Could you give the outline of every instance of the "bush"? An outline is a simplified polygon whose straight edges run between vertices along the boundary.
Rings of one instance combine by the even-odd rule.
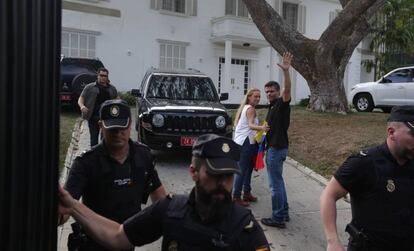
[[[298,105],[304,107],[308,107],[310,98],[309,97],[307,98],[301,99]]]
[[[136,102],[136,98],[132,95],[130,91],[126,91],[128,92],[119,92],[119,95],[121,99],[125,101],[131,106],[135,106]]]

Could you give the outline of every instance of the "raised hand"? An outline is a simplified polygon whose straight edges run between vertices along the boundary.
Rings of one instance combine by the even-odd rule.
[[[282,63],[277,65],[283,70],[286,71],[288,71],[291,65],[291,63],[293,56],[290,52],[284,52],[283,55],[282,59]]]

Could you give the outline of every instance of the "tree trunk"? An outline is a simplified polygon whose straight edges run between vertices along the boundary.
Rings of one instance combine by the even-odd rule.
[[[324,112],[334,112],[344,114],[346,114],[349,110],[348,104],[345,91],[343,87],[343,77],[339,76],[334,79],[327,77],[329,75],[322,74],[320,75],[315,75],[315,78],[312,80],[308,80],[309,85],[311,94],[309,102],[309,109],[313,111]]]

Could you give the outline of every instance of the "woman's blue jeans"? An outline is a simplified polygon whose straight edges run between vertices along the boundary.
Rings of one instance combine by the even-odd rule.
[[[248,136],[244,142],[241,148],[239,164],[241,172],[240,176],[236,174],[235,179],[233,193],[233,197],[241,197],[242,188],[244,193],[250,193],[251,189],[251,179],[253,167],[254,161],[253,163],[253,158],[257,153],[257,144],[250,144]]]
[[[281,149],[277,149],[271,146],[266,153],[266,163],[268,175],[269,185],[271,191],[272,207],[272,219],[279,222],[284,222],[289,217],[287,197],[284,180],[282,175],[283,171],[283,163],[286,159],[288,148]]]

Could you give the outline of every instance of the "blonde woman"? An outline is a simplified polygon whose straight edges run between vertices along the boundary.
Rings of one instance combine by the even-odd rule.
[[[244,97],[236,114],[234,122],[235,127],[234,140],[237,144],[241,145],[241,149],[239,165],[241,170],[241,174],[236,176],[233,191],[233,201],[238,204],[244,206],[249,206],[249,202],[253,202],[257,201],[257,197],[253,196],[251,192],[251,188],[250,184],[253,167],[253,157],[257,151],[257,147],[255,143],[255,136],[256,132],[261,130],[268,131],[268,126],[259,126],[259,122],[256,113],[255,108],[260,100],[260,90],[256,88],[251,88]],[[243,199],[240,197],[243,189]]]

